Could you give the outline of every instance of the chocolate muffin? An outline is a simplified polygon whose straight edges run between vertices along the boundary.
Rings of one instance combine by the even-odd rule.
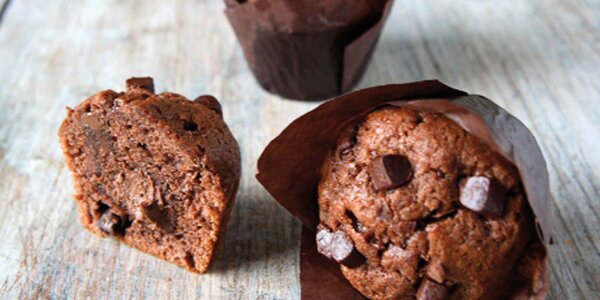
[[[234,202],[240,178],[240,155],[238,145],[222,118],[220,104],[212,96],[203,96],[193,101],[174,93],[154,94],[153,78],[134,78],[127,80],[127,92],[102,91],[86,100],[74,109],[68,109],[68,115],[58,131],[68,167],[72,171],[81,221],[85,228],[98,236],[115,238],[131,246],[195,272],[202,273],[206,271],[215,255],[215,249],[224,231],[227,218]]]
[[[540,147],[533,134],[522,122],[489,99],[454,89],[433,80],[368,88],[331,99],[296,119],[268,144],[258,160],[257,179],[276,200],[303,224],[300,248],[300,286],[302,299],[387,299],[545,299],[550,284],[547,274],[548,248],[552,240],[552,198],[547,167]]]
[[[361,77],[384,23],[392,1],[388,0],[356,0],[352,1],[340,0],[314,1],[302,0],[225,0],[227,7],[226,14],[241,44],[249,65],[260,84],[267,90],[287,98],[305,100],[318,100],[341,94],[351,88]]]
[[[365,117],[364,121],[347,129],[325,160],[318,189],[319,216],[321,221],[316,236],[318,251],[341,264],[342,273],[357,290],[370,299],[489,299],[500,297],[509,284],[511,273],[534,233],[533,218],[515,166],[483,141],[441,113],[391,106],[376,110]]]

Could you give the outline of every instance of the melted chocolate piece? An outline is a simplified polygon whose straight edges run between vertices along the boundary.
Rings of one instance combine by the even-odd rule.
[[[110,135],[103,128],[103,123],[99,114],[92,112],[86,112],[81,115],[81,123],[85,130],[85,134],[89,136],[90,145],[92,146],[91,149],[94,154],[94,157],[98,159],[102,156],[109,155],[113,152],[113,143]],[[102,174],[102,170],[99,164],[91,164],[88,166],[95,168],[95,172],[98,174]]]
[[[481,176],[472,176],[461,182],[460,201],[462,205],[471,210],[487,217],[499,217],[502,215],[507,196],[508,190],[500,183],[496,180]]]
[[[350,268],[355,268],[361,265],[365,262],[364,256],[357,250],[352,241],[343,231],[338,231],[333,235],[332,248],[332,256],[334,260],[343,265]]]
[[[81,117],[81,123],[85,126],[89,128],[93,131],[98,131],[102,130],[102,123],[100,119],[99,115],[88,112],[89,113],[84,113]]]
[[[342,274],[339,265],[332,260],[326,258],[318,252],[313,231],[303,226],[302,229],[300,249],[300,280],[302,284],[301,293],[301,299],[339,300],[337,299],[352,300],[367,300],[363,296],[350,285]]]
[[[333,233],[327,229],[321,226],[319,226],[316,236],[316,240],[317,250],[320,253],[324,256],[330,259],[332,258],[331,251],[331,244],[333,237]]]
[[[355,248],[351,239],[342,231],[331,232],[323,226],[320,226],[316,236],[317,246],[318,252],[329,258],[334,260],[343,265],[350,268],[354,268],[359,266],[365,262],[365,257]]]
[[[210,95],[203,95],[198,97],[193,101],[199,103],[212,110],[216,112],[222,117],[223,115],[221,104],[219,102],[216,98]]]
[[[376,157],[374,160],[372,160],[367,169],[376,190],[380,191],[384,191],[398,187],[407,183],[411,180],[413,173],[411,165],[407,157],[402,155],[384,155]]]
[[[99,229],[104,233],[108,235],[114,235],[119,234],[123,232],[123,227],[124,223],[122,219],[118,216],[114,214],[108,208],[102,215],[96,223]]]
[[[147,206],[142,206],[141,209],[142,214],[147,217],[150,221],[163,230],[168,231],[172,231],[175,227],[171,221],[169,217],[168,212],[165,208],[155,203]]]
[[[135,78],[135,77],[126,80],[126,87],[127,91],[130,91],[134,89],[141,89],[146,90],[152,93],[155,93],[153,79],[150,77],[145,77]]]
[[[337,150],[340,155],[344,155],[351,151],[354,146],[355,146],[356,142],[356,132],[357,128],[353,126],[344,129],[343,132],[340,137]]]
[[[449,289],[445,286],[428,279],[424,279],[421,284],[417,292],[416,296],[417,300],[441,300],[448,299],[449,293]]]

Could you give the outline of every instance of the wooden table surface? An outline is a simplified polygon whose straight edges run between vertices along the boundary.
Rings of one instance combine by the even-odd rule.
[[[0,0],[2,10],[0,22],[0,297],[8,299],[41,298],[254,299],[299,299],[298,254],[299,224],[270,198],[254,178],[256,160],[267,142],[278,134],[289,122],[318,104],[286,101],[265,92],[255,83],[232,31],[223,14],[224,4],[217,0]],[[490,97],[522,120],[537,136],[549,165],[554,203],[556,245],[550,246],[550,299],[600,299],[600,0],[480,0],[476,1],[432,0],[422,1],[398,0],[368,70],[358,87],[437,78],[457,88]],[[190,97],[210,93],[222,100],[227,120],[243,151],[243,176],[238,198],[228,229],[223,250],[209,274],[198,276],[108,239],[99,239],[87,233],[78,222],[70,174],[64,164],[56,131],[65,114],[64,106],[73,106],[101,89],[123,90],[125,78],[136,75],[152,75],[159,91],[175,91]]]

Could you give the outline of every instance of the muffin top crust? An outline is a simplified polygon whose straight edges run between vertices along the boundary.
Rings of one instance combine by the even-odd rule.
[[[364,259],[360,265],[342,266],[342,272],[354,287],[371,299],[424,298],[428,294],[443,294],[441,298],[460,299],[491,298],[503,288],[533,232],[533,220],[520,181],[518,171],[512,164],[482,141],[440,113],[415,111],[407,108],[387,107],[369,114],[362,124],[347,130],[324,162],[319,190],[320,227],[332,232],[343,232]],[[384,170],[396,170],[388,174]]]

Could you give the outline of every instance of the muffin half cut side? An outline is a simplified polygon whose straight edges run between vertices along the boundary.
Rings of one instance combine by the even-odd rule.
[[[67,163],[73,174],[82,224],[95,235],[115,237],[129,245],[198,273],[204,273],[212,261],[217,243],[224,230],[227,217],[234,202],[240,175],[240,157],[238,145],[221,117],[218,102],[210,96],[199,97],[197,101],[189,101],[185,97],[172,93],[155,94],[152,78],[134,78],[127,81],[127,92],[103,91],[86,100],[74,109],[69,110],[59,132]]]

